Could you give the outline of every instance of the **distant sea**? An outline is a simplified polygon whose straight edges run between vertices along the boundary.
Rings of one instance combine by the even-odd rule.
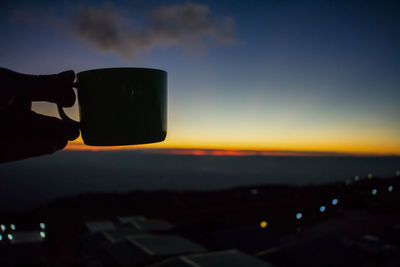
[[[0,165],[0,211],[19,211],[29,209],[56,198],[90,192],[125,192],[135,190],[207,190],[226,189],[238,186],[244,186],[274,184],[291,184],[295,185],[318,184],[352,179],[356,176],[364,177],[371,173],[375,176],[390,177],[400,170],[400,157],[316,157],[252,156],[198,156],[153,154],[140,151],[61,151],[54,154]]]

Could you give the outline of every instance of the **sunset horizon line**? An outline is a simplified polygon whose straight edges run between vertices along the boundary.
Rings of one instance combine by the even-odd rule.
[[[328,156],[357,156],[362,157],[375,156],[388,157],[392,156],[397,158],[400,154],[393,153],[349,152],[342,151],[314,150],[301,150],[279,149],[251,149],[239,148],[235,149],[229,148],[204,148],[190,147],[186,148],[176,147],[157,147],[131,146],[91,146],[73,143],[66,146],[65,150],[76,151],[133,151],[135,150],[150,154],[184,155],[203,156],[321,156],[319,157]]]

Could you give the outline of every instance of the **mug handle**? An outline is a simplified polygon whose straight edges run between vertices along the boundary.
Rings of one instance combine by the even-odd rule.
[[[80,122],[73,120],[67,116],[63,109],[63,107],[61,105],[57,104],[57,108],[60,116],[62,120],[71,125],[75,127],[81,128],[80,127]],[[72,87],[73,87],[77,89],[77,82],[74,82]]]

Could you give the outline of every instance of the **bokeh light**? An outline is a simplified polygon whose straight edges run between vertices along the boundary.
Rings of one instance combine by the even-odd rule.
[[[338,203],[338,199],[334,198],[336,199],[332,199],[331,203],[333,204],[331,205],[337,205]]]
[[[355,176],[354,179],[355,181],[359,181],[359,176]]]
[[[41,222],[40,224],[40,228],[44,230],[46,226],[45,223]]]
[[[296,219],[300,220],[302,217],[303,216],[302,213],[297,213],[296,215]]]
[[[46,233],[42,231],[41,233],[40,231],[40,236],[44,239],[46,237]]]
[[[345,182],[346,187],[347,186],[353,184],[353,181],[349,179],[346,179]]]
[[[373,177],[372,173],[369,173],[367,177],[368,179],[372,179]]]
[[[12,234],[8,234],[8,238],[9,240],[13,240],[14,238]]]
[[[371,193],[372,195],[376,195],[377,193],[377,189],[372,189]]]
[[[320,212],[322,213],[325,212],[326,208],[323,204],[320,208]]]
[[[258,193],[258,189],[251,189],[250,192],[252,195],[258,195],[259,191]]]
[[[4,231],[6,230],[6,226],[3,224],[1,224],[0,227],[1,231],[5,232]]]
[[[393,191],[393,186],[389,185],[391,186],[388,186],[388,191],[391,192]]]
[[[16,230],[16,228],[15,224],[11,224],[10,227],[11,230],[14,231]]]
[[[265,221],[261,221],[260,223],[260,227],[262,228],[266,228],[268,225],[269,224]]]

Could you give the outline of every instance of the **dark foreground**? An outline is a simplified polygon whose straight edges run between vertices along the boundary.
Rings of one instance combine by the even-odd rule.
[[[364,178],[344,182],[310,186],[297,186],[279,185],[244,187],[208,192],[183,191],[179,192],[165,191],[149,192],[139,191],[123,194],[87,194],[56,200],[29,213],[9,214],[0,214],[0,222],[6,228],[1,230],[0,253],[0,264],[35,263],[46,266],[57,264],[105,265],[110,264],[141,266],[149,265],[160,266],[266,266],[314,266],[329,265],[400,266],[400,177],[369,179]],[[39,226],[40,221],[46,224]]]

